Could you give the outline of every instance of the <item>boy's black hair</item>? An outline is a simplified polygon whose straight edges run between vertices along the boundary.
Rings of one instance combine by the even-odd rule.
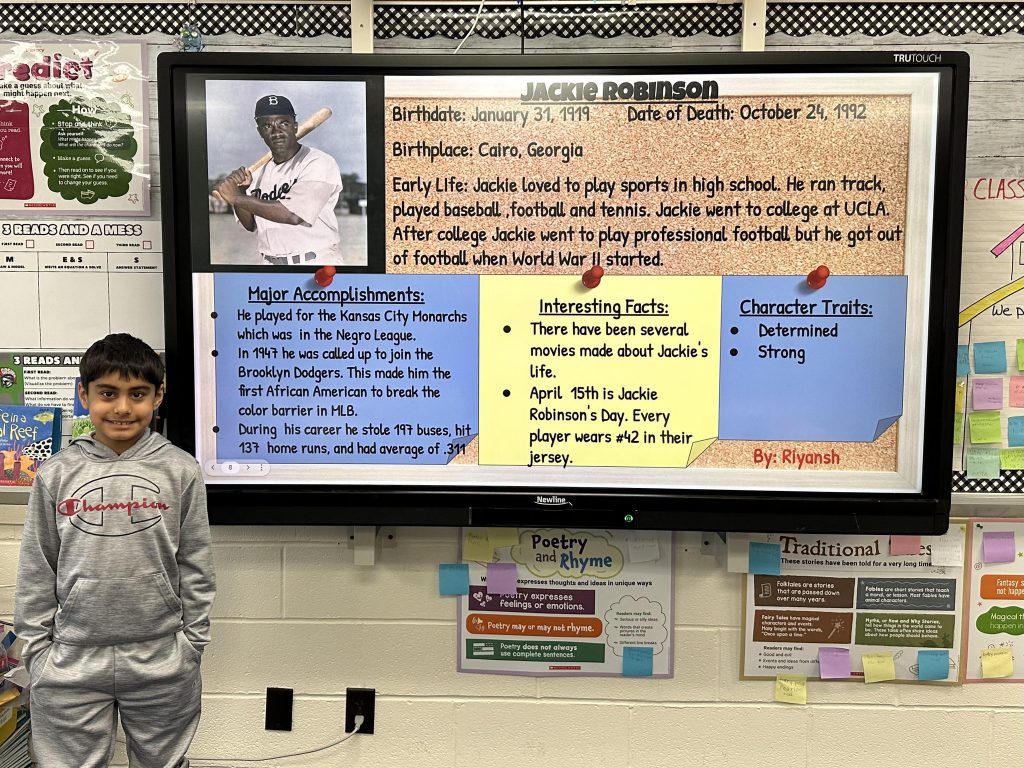
[[[125,379],[140,378],[152,384],[158,391],[163,384],[165,371],[164,364],[156,352],[145,342],[126,333],[115,333],[93,343],[81,358],[79,368],[82,387],[88,389],[90,382],[115,371]]]

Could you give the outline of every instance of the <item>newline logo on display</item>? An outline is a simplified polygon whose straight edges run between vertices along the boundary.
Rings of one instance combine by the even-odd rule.
[[[547,496],[537,495],[534,502],[539,505],[556,506],[561,506],[563,505],[572,506],[571,502],[568,502],[566,498],[555,495]]]

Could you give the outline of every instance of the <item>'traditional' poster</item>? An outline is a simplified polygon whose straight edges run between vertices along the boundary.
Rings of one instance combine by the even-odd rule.
[[[887,535],[773,534],[729,534],[730,567],[747,556],[750,542],[761,542],[779,546],[781,571],[776,575],[751,573],[746,577],[741,679],[773,678],[786,672],[812,677],[864,681],[863,657],[869,654],[892,654],[894,680],[915,682],[926,678],[919,671],[919,651],[947,651],[947,674],[928,679],[957,684],[962,674],[960,647],[964,577],[965,522],[952,521],[948,533],[939,537],[921,537],[911,553],[900,555]],[[849,659],[848,667],[841,676],[821,672],[821,649],[835,649]],[[958,565],[937,565],[939,546],[959,553]]]

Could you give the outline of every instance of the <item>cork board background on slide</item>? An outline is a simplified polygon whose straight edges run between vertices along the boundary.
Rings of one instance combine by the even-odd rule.
[[[905,241],[861,242],[851,248],[844,235],[878,220],[844,212],[845,202],[884,201],[886,228],[906,227],[911,99],[905,95],[861,95],[847,100],[865,104],[870,120],[750,120],[629,123],[624,104],[593,104],[587,121],[519,122],[386,122],[386,142],[466,144],[475,149],[471,158],[386,157],[386,178],[429,179],[449,175],[464,179],[552,180],[562,178],[616,180],[667,179],[671,192],[646,192],[630,200],[620,194],[598,197],[562,191],[542,193],[483,193],[448,191],[443,197],[452,204],[497,203],[504,212],[514,202],[526,206],[533,203],[598,204],[598,216],[590,220],[520,218],[514,225],[536,230],[574,226],[636,230],[727,227],[727,242],[664,242],[618,247],[622,253],[661,253],[662,265],[622,267],[617,272],[632,275],[800,275],[825,262],[835,275],[903,275]],[[897,423],[871,443],[805,443],[717,441],[690,466],[754,468],[753,446],[777,453],[786,448],[823,452],[842,447],[842,470],[893,472],[898,465]],[[391,233],[407,220],[391,218],[393,206],[426,203],[422,192],[394,192],[389,181],[386,202],[388,212],[387,262],[390,273],[555,274],[579,273],[579,268],[552,266],[473,266],[434,266],[396,265],[392,256],[411,246]],[[840,242],[745,242],[732,239],[733,228],[753,229],[764,225],[809,228],[828,225],[845,233]],[[450,108],[474,115],[478,110],[519,111],[525,107],[515,98],[404,98],[386,98],[386,116],[396,105]],[[584,157],[565,164],[560,157],[489,158],[474,154],[479,143],[527,145],[531,141],[546,145],[582,147]],[[805,110],[821,97],[786,96],[761,99],[722,96],[718,103],[737,112],[742,104],[766,102],[781,109]],[[834,189],[811,189],[811,181],[834,180],[842,176],[880,179],[884,192],[843,191],[841,183]],[[785,203],[819,208],[816,216],[750,217],[747,201],[766,209]],[[779,192],[729,192],[729,180],[768,179],[775,176]],[[697,204],[703,215],[686,218],[656,215],[662,204]],[[458,223],[481,229],[493,229],[493,219],[420,222],[420,226],[440,228]],[[526,251],[556,248],[592,255],[593,244],[557,244],[533,242]],[[713,196],[694,189],[693,178],[725,180],[726,189]],[[704,215],[707,205],[736,206],[739,212],[715,217]],[[497,254],[511,246],[487,242],[469,251]],[[786,177],[797,176],[806,183],[802,191],[786,190]],[[822,207],[838,201],[838,215],[823,217]],[[456,462],[474,462],[474,445]]]

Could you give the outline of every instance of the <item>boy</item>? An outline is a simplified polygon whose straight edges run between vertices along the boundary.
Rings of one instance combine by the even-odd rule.
[[[198,725],[201,708],[200,659],[209,638],[209,614],[215,591],[205,489],[196,461],[148,427],[163,397],[164,366],[154,350],[129,334],[113,334],[93,344],[81,359],[78,395],[95,428],[44,463],[31,489],[19,562],[15,610],[16,633],[27,642],[22,655],[31,681],[32,744],[38,768],[103,768],[113,756],[117,714],[125,731],[130,765],[134,768],[185,768],[185,754]]]

